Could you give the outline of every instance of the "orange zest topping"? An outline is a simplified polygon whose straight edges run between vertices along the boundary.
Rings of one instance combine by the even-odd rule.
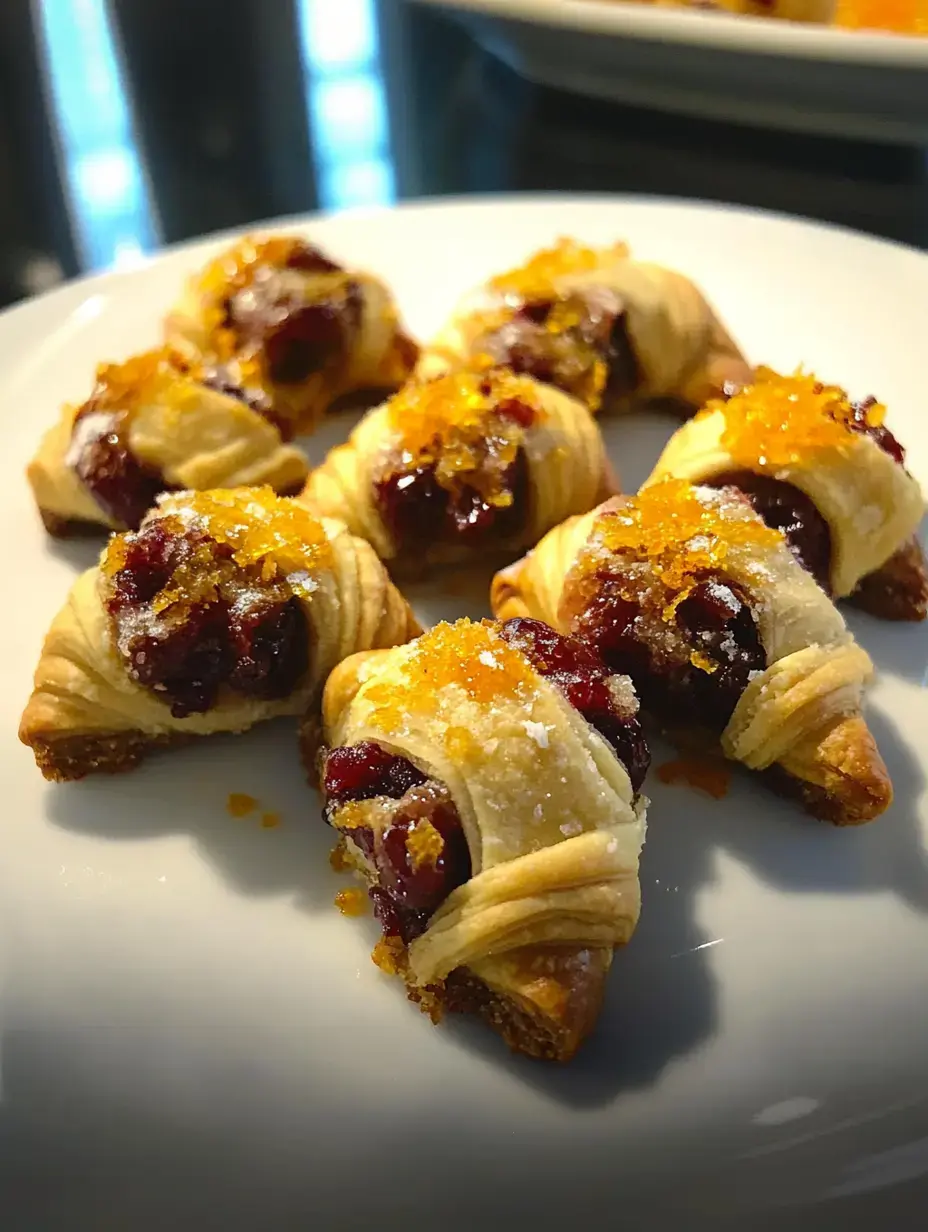
[[[354,887],[338,890],[333,901],[343,915],[356,917],[366,914],[369,899],[363,890]]]
[[[294,499],[278,497],[270,487],[248,489],[217,489],[167,498],[150,516],[160,517],[170,532],[182,538],[192,521],[209,537],[196,544],[152,602],[154,612],[162,612],[173,604],[206,603],[216,601],[224,584],[237,569],[252,569],[263,584],[286,584],[292,592],[311,594],[316,586],[314,575],[332,562],[332,549],[321,522]],[[102,566],[103,573],[110,578],[124,566],[135,532],[125,532],[112,536]],[[216,555],[215,544],[228,545],[232,550],[231,557]]]
[[[418,821],[406,834],[405,845],[410,858],[413,871],[417,871],[424,866],[434,868],[442,854],[445,846],[444,840],[438,830],[426,817]]]
[[[256,271],[262,267],[283,268],[297,248],[305,242],[300,237],[289,235],[263,237],[247,236],[209,262],[193,280],[197,293],[211,300],[221,301],[249,285],[254,278]],[[217,309],[221,319],[221,310]]]
[[[281,815],[277,812],[264,812],[261,817],[261,826],[264,828],[275,828],[281,823]]]
[[[924,0],[838,0],[835,18],[835,25],[853,29],[869,29],[890,31],[903,34],[928,34],[928,2]]]
[[[681,758],[663,764],[657,768],[657,772],[659,780],[667,785],[685,784],[710,796],[715,799],[722,799],[728,794],[731,778],[730,769],[722,763],[714,760],[691,758]]]
[[[593,271],[608,261],[629,256],[628,246],[621,242],[607,248],[599,249],[584,246],[567,237],[561,237],[554,246],[537,251],[524,265],[498,275],[490,281],[490,287],[505,294],[528,299],[551,295],[555,290],[557,281],[564,276]]]
[[[230,793],[227,799],[227,810],[230,815],[235,818],[241,818],[254,811],[257,806],[258,802],[253,796],[243,793]]]
[[[176,350],[167,345],[137,354],[120,363],[105,362],[98,365],[95,375],[95,385],[92,396],[93,409],[101,411],[129,410],[138,404],[159,398],[169,398],[174,391],[180,393],[184,388],[183,378],[189,374],[189,366]]]
[[[824,384],[813,375],[797,372],[791,376],[784,376],[762,366],[757,371],[754,382],[725,401],[711,400],[697,418],[719,411],[725,417],[725,426],[721,442],[736,464],[746,466],[784,467],[796,464],[816,453],[847,449],[861,437],[848,427],[855,413],[846,392],[839,387]],[[879,426],[885,417],[886,407],[875,402],[866,411],[866,423]]]
[[[644,490],[615,509],[607,511],[597,520],[597,531],[602,542],[611,554],[647,563],[677,602],[685,596],[696,582],[707,574],[721,571],[731,547],[748,545],[759,548],[782,542],[782,534],[767,527],[757,516],[734,516],[726,509],[725,498],[709,492],[701,493],[683,480],[667,479]]]
[[[330,852],[329,859],[330,866],[334,872],[342,872],[347,871],[353,866],[346,851],[344,840],[340,839]]]
[[[407,965],[406,948],[400,938],[391,936],[384,936],[376,944],[371,954],[372,961],[380,970],[389,975],[396,975],[405,970]]]
[[[410,645],[410,652],[388,688],[376,684],[364,690],[365,699],[375,705],[370,720],[386,731],[402,731],[407,714],[431,714],[440,703],[441,694],[454,687],[460,688],[468,698],[478,702],[488,702],[505,696],[524,697],[537,687],[537,676],[527,659],[498,636],[492,621],[477,623],[462,619],[452,624],[441,622]],[[446,728],[445,738],[460,743],[462,728]]]
[[[530,379],[504,370],[485,372],[456,372],[427,383],[410,383],[388,402],[387,421],[399,444],[399,470],[434,464],[436,481],[448,491],[463,480],[477,489],[488,503],[503,507],[512,503],[512,492],[503,486],[505,473],[516,457],[527,426],[543,417],[535,386]],[[506,414],[506,402],[518,404],[519,418]]]

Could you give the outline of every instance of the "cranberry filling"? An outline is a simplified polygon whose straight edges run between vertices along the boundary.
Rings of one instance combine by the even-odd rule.
[[[369,799],[380,795],[399,800],[411,787],[423,784],[427,779],[408,759],[388,752],[374,741],[362,741],[358,745],[338,747],[326,756],[323,777],[323,787],[327,800],[338,804]]]
[[[747,471],[734,471],[717,476],[705,484],[714,488],[733,487],[744,496],[767,525],[782,532],[795,557],[827,592],[830,588],[831,540],[829,526],[811,499],[804,493],[792,485],[782,481]]]
[[[140,462],[130,451],[127,436],[128,419],[125,412],[97,410],[92,398],[76,416],[67,460],[81,482],[89,491],[104,514],[122,526],[134,529],[154,503],[157,496],[168,488],[160,472]]]
[[[459,543],[476,547],[490,532],[502,538],[516,535],[521,527],[529,499],[528,464],[522,449],[502,476],[501,489],[512,494],[512,502],[505,506],[492,505],[474,488],[465,484],[451,492],[439,485],[433,464],[422,465],[412,470],[393,473],[375,483],[375,492],[384,522],[397,544],[405,548],[422,547],[437,541]],[[519,409],[523,406],[515,400],[509,400]],[[507,414],[514,418],[513,409],[509,408]]]
[[[355,824],[345,832],[377,871],[378,883],[369,890],[376,914],[385,934],[398,936],[407,944],[424,931],[432,914],[454,888],[468,880],[471,874],[470,854],[458,813],[445,788],[434,780],[428,780],[408,759],[388,752],[374,742],[366,741],[332,750],[325,758],[323,777],[326,819],[337,827],[337,807],[350,802],[384,797],[398,801],[382,828]],[[417,859],[414,853],[414,833],[426,823],[438,834],[440,849],[426,859]]]
[[[359,285],[353,280],[330,290],[317,299],[308,299],[305,288],[297,278],[296,271],[306,272],[306,263],[312,266],[311,272],[333,272],[318,263],[332,264],[320,254],[300,256],[298,252],[288,260],[287,268],[281,271],[267,267],[260,270],[248,287],[232,295],[225,305],[226,323],[237,335],[242,345],[264,347],[270,379],[279,384],[296,384],[343,358],[359,326],[363,307],[363,295]]]
[[[670,727],[689,726],[722,732],[753,672],[766,668],[766,656],[748,599],[734,583],[708,577],[693,587],[688,596],[677,605],[672,622],[664,621],[663,610],[653,611],[639,603],[617,594],[608,575],[603,575],[598,595],[576,619],[574,633],[592,642],[610,669],[630,676],[644,705]],[[708,660],[712,671],[692,662],[693,652]]]
[[[846,422],[851,429],[871,437],[879,447],[899,465],[905,464],[905,450],[889,429],[882,425],[868,423],[868,414],[870,409],[877,401],[875,397],[871,396],[863,400],[851,404],[852,418]]]
[[[641,372],[628,332],[627,315],[619,299],[610,292],[590,293],[561,301],[551,299],[526,301],[504,325],[481,340],[478,346],[501,365],[554,386],[582,399],[589,395],[593,366],[599,361],[605,362],[608,372],[604,394],[606,402],[632,394],[641,382]],[[548,327],[548,318],[559,304],[576,310],[577,323],[556,331]]]
[[[501,625],[500,635],[525,655],[541,675],[552,679],[568,700],[611,745],[626,768],[634,791],[640,791],[650,762],[650,752],[640,723],[633,710],[623,708],[617,696],[608,686],[608,680],[613,674],[593,649],[575,638],[562,636],[541,621],[525,618],[514,618]]]
[[[127,545],[124,565],[115,573],[106,606],[115,626],[117,644],[133,680],[170,700],[172,714],[179,718],[211,709],[224,686],[244,696],[268,701],[288,695],[308,667],[307,621],[298,601],[279,585],[263,583],[258,575],[231,566],[231,550],[193,529],[176,535],[158,518],[141,530]],[[151,601],[171,582],[175,571],[205,549],[218,566],[227,565],[212,597],[169,606],[156,614]]]

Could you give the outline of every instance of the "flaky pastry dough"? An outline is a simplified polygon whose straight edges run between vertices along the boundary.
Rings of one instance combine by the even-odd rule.
[[[126,527],[103,509],[75,470],[76,453],[81,447],[82,423],[96,431],[95,416],[125,415],[124,440],[134,459],[163,478],[165,490],[269,485],[279,492],[293,492],[302,484],[309,468],[303,452],[282,440],[279,428],[243,401],[202,384],[166,347],[137,356],[121,365],[101,365],[97,379],[106,399],[95,412],[93,400],[84,407],[65,406],[56,424],[46,432],[26,472],[33,494],[49,530],[79,522],[117,530]],[[118,384],[118,396],[106,396]],[[75,419],[84,412],[75,429]]]
[[[195,356],[216,356],[223,361],[233,357],[248,371],[256,372],[263,387],[271,394],[276,415],[294,424],[297,431],[310,431],[324,412],[341,397],[364,390],[383,390],[397,387],[405,379],[415,361],[418,348],[402,330],[396,305],[384,282],[372,274],[341,269],[298,236],[247,236],[220,254],[187,281],[182,296],[165,320],[166,340]],[[302,310],[327,305],[329,315],[343,319],[347,345],[333,358],[324,356],[296,379],[276,374],[267,350],[268,338],[297,318]],[[263,323],[247,334],[236,328],[228,314],[230,299],[244,295],[246,312],[264,316]],[[304,265],[293,252],[311,257]]]
[[[830,590],[836,599],[850,596],[865,577],[881,567],[913,537],[924,514],[925,502],[917,480],[869,435],[829,421],[816,439],[817,420],[825,419],[814,403],[823,397],[812,392],[814,377],[784,378],[766,370],[763,380],[737,394],[728,405],[715,403],[674,432],[647,481],[649,485],[671,476],[702,484],[730,472],[745,470],[790,484],[807,495],[827,522],[831,538]],[[782,409],[764,421],[764,398],[770,388],[783,394]],[[752,413],[754,403],[760,403],[757,415]]]
[[[725,755],[759,771],[776,765],[811,790],[803,795],[811,812],[843,824],[864,822],[882,813],[893,799],[887,770],[861,714],[862,691],[873,670],[869,657],[856,643],[835,606],[810,575],[795,560],[780,533],[769,532],[765,539],[727,542],[721,573],[747,593],[766,655],[767,668],[747,684],[719,740]],[[490,604],[500,620],[526,614],[569,633],[581,607],[589,603],[591,595],[609,590],[609,569],[634,559],[646,575],[654,569],[647,557],[614,556],[604,542],[610,518],[620,514],[629,498],[614,498],[595,510],[557,526],[524,558],[495,576]],[[673,489],[693,494],[719,517],[719,533],[740,523],[761,522],[747,503],[708,488],[689,488],[681,482]],[[673,716],[659,716],[671,729]],[[680,542],[681,557],[692,545]]]
[[[461,818],[471,858],[472,876],[437,909],[424,933],[409,944],[407,980],[418,988],[438,985],[463,967],[501,995],[524,996],[527,975],[554,952],[595,1015],[611,949],[629,940],[641,909],[637,866],[645,830],[645,799],[635,796],[626,771],[609,746],[551,682],[538,674],[525,657],[505,644],[492,626],[460,621],[454,626],[441,625],[406,647],[354,656],[338,666],[328,681],[322,706],[326,745],[333,747],[371,741],[404,758],[447,788]],[[445,680],[440,667],[442,654],[453,654],[459,669]],[[552,969],[545,971],[551,993]]]
[[[561,240],[554,248],[536,253],[524,267],[504,274],[462,298],[450,321],[424,351],[416,371],[427,377],[473,361],[481,352],[486,335],[509,321],[525,301],[562,298],[574,294],[595,296],[605,290],[616,295],[624,311],[627,331],[640,379],[632,394],[611,401],[607,409],[624,409],[637,400],[672,399],[697,407],[722,390],[726,382],[744,383],[751,371],[739,349],[699,288],[682,274],[655,264],[633,259],[624,243],[597,249],[584,248],[569,240]],[[598,407],[600,389],[590,401],[593,410]]]
[[[387,563],[405,555],[409,564],[451,564],[486,555],[486,544],[475,547],[436,539],[408,547],[397,543],[382,515],[374,486],[390,456],[404,455],[403,404],[420,396],[431,398],[438,432],[445,434],[445,440],[432,439],[427,452],[434,459],[450,446],[451,423],[463,404],[473,399],[469,373],[440,377],[422,387],[409,385],[392,400],[365,415],[344,445],[336,446],[309,476],[301,497],[317,513],[343,520],[351,532],[367,539]],[[598,427],[587,409],[571,396],[527,377],[515,378],[502,373],[500,389],[488,399],[488,410],[516,395],[527,404],[535,420],[513,438],[525,454],[528,471],[528,504],[517,533],[495,538],[491,550],[515,552],[530,545],[565,516],[587,510],[618,488]],[[465,466],[457,475],[464,482],[474,481]],[[488,419],[484,437],[492,434]]]
[[[265,569],[285,575],[306,616],[306,634],[309,639],[309,668],[286,697],[262,701],[227,692],[207,711],[175,718],[169,702],[131,678],[116,642],[104,599],[111,559],[120,551],[121,537],[114,538],[101,556],[100,564],[84,572],[75,582],[65,604],[51,623],[35,673],[33,691],[20,722],[19,737],[34,750],[38,766],[49,780],[79,778],[90,772],[129,769],[154,745],[222,732],[241,732],[263,720],[282,715],[304,714],[318,698],[328,673],[339,661],[359,650],[393,645],[416,635],[420,627],[369,545],[348,533],[340,523],[322,519],[318,546],[294,550],[292,544],[264,553]],[[210,493],[234,511],[239,524],[275,535],[277,521],[290,502],[265,496],[253,505],[247,492]],[[189,524],[208,526],[193,509],[190,492],[164,496],[143,525],[179,514]]]

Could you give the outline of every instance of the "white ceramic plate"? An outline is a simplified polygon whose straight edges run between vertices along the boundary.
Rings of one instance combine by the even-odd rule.
[[[528,78],[548,86],[631,104],[734,122],[893,142],[924,144],[928,135],[928,38],[905,37],[886,33],[856,31],[716,13],[660,8],[614,0],[419,0],[454,12],[479,40]]]
[[[3,681],[2,706],[3,856],[0,873],[0,1225],[11,1230],[368,1227],[564,1229],[600,1210],[607,1228],[639,1228],[674,1215],[680,1228],[857,1228],[878,1213],[893,1231],[918,1226],[896,1216],[928,1170],[928,879],[923,767],[928,749],[928,629],[852,621],[880,669],[868,711],[897,787],[892,812],[869,827],[845,833],[811,820],[740,779],[720,804],[653,781],[641,927],[615,964],[601,1028],[572,1065],[559,1069],[513,1057],[476,1022],[433,1027],[369,961],[375,924],[339,916],[318,798],[305,787],[288,722],[171,753],[122,778],[48,787],[14,734],[45,628],[93,546],[51,544],[30,504],[22,467],[59,404],[86,391],[95,360],[150,343],[183,275],[216,247],[216,239],[171,251],[141,270],[78,282],[0,317],[4,446],[0,462]],[[639,254],[680,268],[702,283],[752,358],[788,368],[799,363],[886,401],[915,473],[928,481],[924,377],[928,257],[843,231],[736,210],[657,202],[560,198],[443,203],[297,223],[337,255],[380,272],[394,284],[411,327],[423,336],[438,325],[460,291],[564,232],[602,243],[626,236]],[[612,455],[630,489],[645,476],[672,423],[638,417],[606,424]],[[484,614],[483,594],[460,596],[453,583],[416,592],[421,616]],[[226,815],[227,792],[249,792],[284,819],[276,830]],[[315,454],[349,430],[342,419],[311,444]]]

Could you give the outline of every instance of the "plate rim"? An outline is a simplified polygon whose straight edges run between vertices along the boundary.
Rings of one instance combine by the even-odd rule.
[[[858,67],[864,65],[885,68],[928,69],[928,38],[885,32],[872,32],[747,16],[676,10],[614,0],[414,0],[423,5],[510,20],[636,40],[685,45],[760,56],[817,60]]]

